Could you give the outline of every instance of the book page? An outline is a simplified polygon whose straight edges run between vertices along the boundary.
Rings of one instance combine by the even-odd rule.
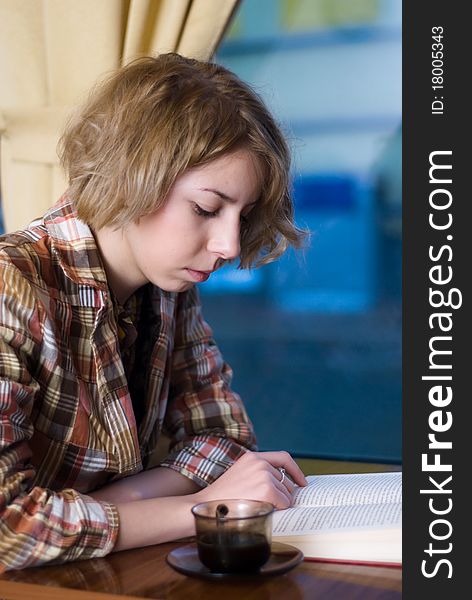
[[[323,506],[365,504],[380,504],[401,503],[402,497],[402,475],[399,471],[391,473],[353,474],[308,476],[308,486],[298,488],[294,495],[292,506]]]
[[[401,527],[402,507],[401,503],[386,503],[388,504],[351,505],[324,507],[302,507],[276,511],[273,515],[273,535],[297,535],[329,530],[343,529],[376,528],[384,528]]]

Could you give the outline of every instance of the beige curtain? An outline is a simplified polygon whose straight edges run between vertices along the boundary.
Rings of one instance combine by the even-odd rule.
[[[0,169],[4,224],[8,232],[25,226],[54,202],[67,187],[56,154],[57,141],[68,114],[100,76],[140,55],[176,51],[187,56],[208,60],[214,52],[239,0],[0,0]]]

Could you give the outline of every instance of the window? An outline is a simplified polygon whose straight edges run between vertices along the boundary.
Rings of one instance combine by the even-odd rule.
[[[399,462],[401,458],[401,3],[396,0],[244,0],[216,58],[255,88],[272,110],[287,135],[293,154],[294,196],[297,222],[312,231],[310,246],[303,252],[290,252],[278,262],[249,273],[228,266],[200,287],[206,316],[225,357],[234,370],[233,388],[242,396],[255,426],[261,450],[284,448],[299,456]]]

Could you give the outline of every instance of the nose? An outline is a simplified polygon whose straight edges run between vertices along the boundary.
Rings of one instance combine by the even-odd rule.
[[[236,258],[240,255],[241,248],[240,243],[240,222],[238,218],[238,222],[229,221],[216,223],[212,229],[209,237],[207,247],[208,251],[217,255],[225,260],[232,260]]]

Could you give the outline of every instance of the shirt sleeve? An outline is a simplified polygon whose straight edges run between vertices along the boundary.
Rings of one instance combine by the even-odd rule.
[[[220,352],[213,339],[211,329],[203,319],[198,293],[196,287],[179,295],[169,397],[169,402],[164,425],[171,439],[171,453],[161,464],[178,471],[204,487],[216,479],[238,458],[246,451],[257,449],[253,427],[239,395],[230,389],[232,371],[224,361]]]
[[[48,563],[57,563],[73,560],[104,556],[111,551],[116,542],[119,524],[117,509],[111,504],[97,501],[71,489],[55,491],[34,485],[36,471],[31,462],[32,454],[29,443],[34,433],[32,414],[40,392],[39,376],[33,377],[34,365],[41,347],[41,326],[32,286],[22,275],[20,271],[0,256],[0,572]]]

